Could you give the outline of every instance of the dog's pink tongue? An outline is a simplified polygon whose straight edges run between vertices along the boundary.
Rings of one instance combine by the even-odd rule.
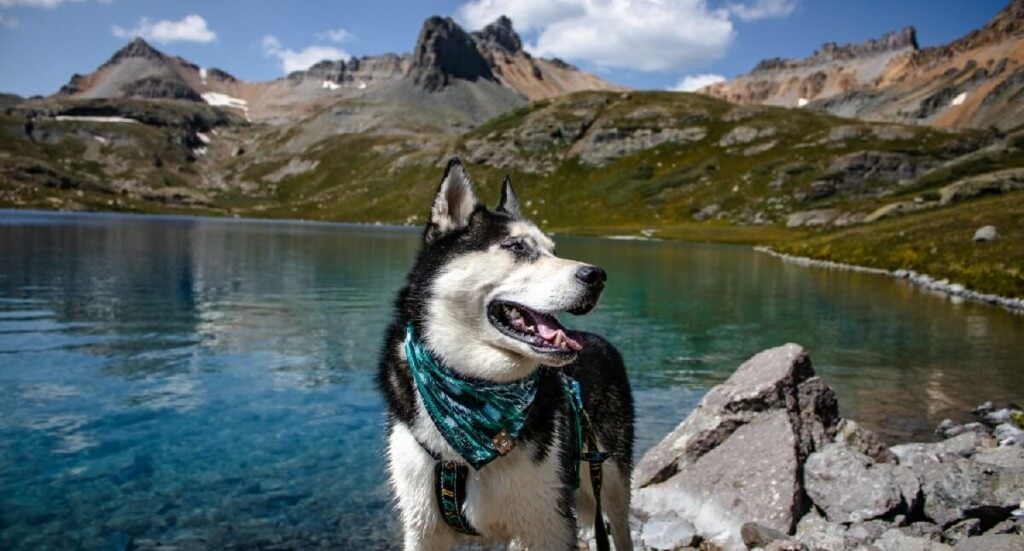
[[[582,349],[582,345],[580,343],[568,336],[562,328],[549,325],[543,319],[539,319],[536,324],[538,335],[548,342],[555,342],[558,335],[560,334],[569,348],[574,351],[578,351]]]

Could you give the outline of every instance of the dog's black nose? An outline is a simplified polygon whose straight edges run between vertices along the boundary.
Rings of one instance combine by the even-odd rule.
[[[595,285],[601,283],[603,284],[607,279],[607,273],[601,268],[596,266],[586,265],[577,270],[576,274],[576,278],[588,285]]]

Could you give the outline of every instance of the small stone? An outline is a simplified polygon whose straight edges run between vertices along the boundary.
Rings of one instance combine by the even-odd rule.
[[[990,412],[994,409],[994,405],[992,401],[988,401],[975,408],[972,412],[977,415],[981,415]]]
[[[751,522],[747,522],[741,528],[741,538],[749,550],[758,547],[765,547],[770,543],[777,540],[783,540],[788,539],[788,535],[778,530]]]
[[[829,522],[812,510],[799,521],[796,531],[796,539],[807,545],[810,549],[844,549],[846,531],[843,525]]]
[[[938,541],[941,537],[942,533],[942,528],[931,522],[920,521],[912,523],[903,529],[904,533],[913,537],[929,539]]]
[[[886,532],[875,542],[875,546],[883,551],[947,551],[953,548],[940,542],[924,538],[916,537],[907,534],[901,529],[891,529]]]
[[[1001,446],[1011,445],[1024,446],[1024,431],[1012,424],[1005,423],[997,426],[993,430],[993,435]]]
[[[875,461],[881,463],[896,462],[896,456],[886,447],[875,433],[863,428],[853,420],[843,419],[837,427],[835,442],[844,444],[857,451],[870,457]]]
[[[710,218],[717,214],[721,209],[720,205],[714,203],[706,206],[701,209],[693,215],[694,220],[702,221]]]
[[[775,540],[767,545],[764,549],[767,551],[810,551],[810,548],[804,543],[794,540]]]
[[[976,518],[970,518],[955,524],[944,531],[942,537],[948,543],[954,545],[963,540],[971,536],[977,535],[981,533],[981,521]]]
[[[977,229],[972,239],[977,242],[983,242],[992,241],[998,238],[998,233],[994,225],[987,225]]]
[[[947,418],[940,423],[936,429],[935,433],[942,435],[946,435],[947,432],[955,426],[955,423],[951,419]]]
[[[982,416],[982,420],[987,424],[993,427],[997,426],[1001,424],[1008,423],[1011,421],[1011,411],[1007,408],[1002,408],[1002,409],[991,411]]]
[[[988,429],[982,423],[976,422],[971,422],[973,423],[968,423],[963,426],[965,432],[975,432],[984,434],[988,434]]]
[[[981,450],[974,456],[974,460],[981,464],[991,465],[1006,468],[1019,469],[1024,470],[1024,447],[1018,446],[1005,446],[1001,447],[985,449]]]
[[[954,551],[1019,551],[1024,548],[1024,537],[1013,534],[988,534],[980,536],[965,538],[954,547]]]
[[[875,541],[884,533],[892,527],[888,522],[878,520],[860,523],[856,523],[850,526],[846,534],[847,543],[852,547],[869,544]]]

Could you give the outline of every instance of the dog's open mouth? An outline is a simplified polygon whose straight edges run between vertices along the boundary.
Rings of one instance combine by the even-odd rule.
[[[580,342],[572,337],[570,332],[561,325],[554,316],[538,312],[517,304],[499,301],[495,301],[488,306],[488,316],[492,324],[504,334],[514,339],[530,345],[539,351],[548,353],[557,352],[576,352],[582,349]]]

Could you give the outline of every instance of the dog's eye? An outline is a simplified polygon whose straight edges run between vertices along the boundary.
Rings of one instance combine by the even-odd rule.
[[[512,241],[504,244],[503,247],[511,252],[518,254],[526,252],[527,248],[525,244],[521,241]]]

